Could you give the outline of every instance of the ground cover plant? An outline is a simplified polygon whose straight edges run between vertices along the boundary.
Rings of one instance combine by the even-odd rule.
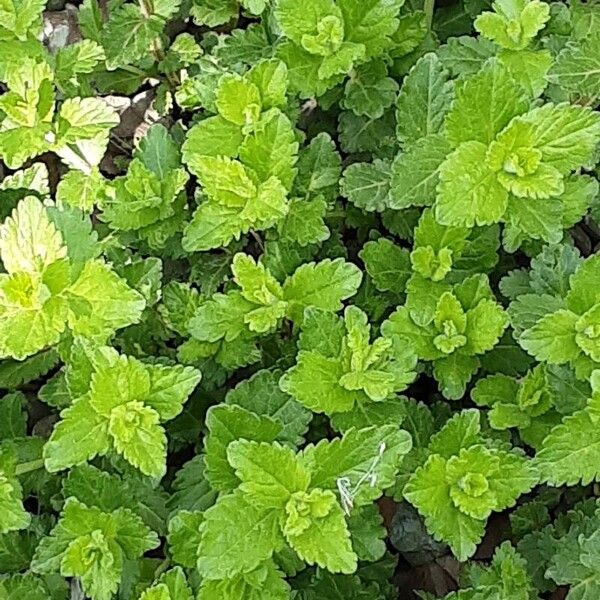
[[[0,598],[11,600],[375,600],[444,598],[451,600],[600,599],[600,245],[598,167],[600,155],[600,3],[508,0],[85,0],[76,6],[55,0],[0,0]]]

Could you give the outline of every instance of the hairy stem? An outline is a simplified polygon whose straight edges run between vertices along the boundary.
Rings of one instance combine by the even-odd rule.
[[[434,9],[435,5],[435,0],[424,0],[424,11],[426,16],[426,20],[427,26],[428,31],[431,31],[432,27]]]

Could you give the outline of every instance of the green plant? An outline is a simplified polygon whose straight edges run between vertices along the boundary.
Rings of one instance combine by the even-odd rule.
[[[434,598],[427,590],[398,589],[412,567],[451,554],[460,566],[459,583],[436,591],[449,600],[534,600],[564,585],[568,600],[595,599],[599,594],[597,484],[600,478],[600,262],[598,255],[600,112],[600,5],[596,2],[434,0],[85,0],[62,11],[46,0],[0,1],[0,598],[36,600],[284,600]],[[487,554],[482,539],[503,540]]]

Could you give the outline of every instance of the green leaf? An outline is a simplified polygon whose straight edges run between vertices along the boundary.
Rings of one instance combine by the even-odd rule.
[[[592,383],[593,393],[585,408],[565,417],[562,422],[554,428],[544,440],[541,448],[535,458],[535,463],[539,470],[543,480],[555,486],[562,485],[574,485],[578,483],[585,485],[598,479],[599,474],[597,467],[596,457],[599,451],[600,438],[597,434],[598,384],[596,371],[592,376]]]
[[[452,149],[445,136],[440,134],[435,134],[424,137],[411,144],[407,152],[400,153],[392,163],[389,199],[389,208],[396,209],[401,209],[413,206],[428,206],[433,204],[436,198],[436,189],[438,185],[440,169]]]
[[[70,96],[76,96],[80,85],[80,75],[92,73],[99,63],[105,60],[105,56],[104,49],[95,40],[85,39],[59,49],[56,55],[55,75],[57,80],[57,86]]]
[[[398,137],[403,144],[409,145],[426,136],[439,133],[444,119],[453,99],[453,84],[449,79],[449,75],[436,55],[431,52],[420,58],[404,80],[397,102],[397,131]]]
[[[131,4],[125,4],[113,10],[102,34],[102,42],[106,53],[108,66],[113,69],[117,67],[130,64],[144,57],[152,44],[157,39],[164,26],[164,21],[159,15],[145,15],[137,5]]]
[[[102,341],[115,331],[130,324],[138,322],[145,306],[145,300],[138,292],[132,289],[104,263],[100,261],[89,261],[84,267],[78,279],[67,291],[69,302],[69,326],[77,334],[98,338]]]
[[[56,194],[58,203],[67,206],[72,206],[87,212],[91,212],[99,199],[104,197],[107,192],[106,182],[98,170],[94,169],[90,174],[76,169],[69,170],[58,184]]]
[[[438,454],[447,459],[454,455],[459,454],[462,449],[466,449],[480,442],[480,414],[478,410],[474,409],[466,409],[457,413],[447,420],[443,427],[432,437],[429,443],[429,450],[434,454]]]
[[[61,420],[55,427],[49,440],[44,448],[45,467],[50,472],[56,472],[84,462],[98,455],[105,454],[109,448],[108,423],[95,412],[86,398],[82,398],[74,402],[72,406],[61,412]]]
[[[161,179],[164,179],[171,170],[177,170],[180,166],[180,155],[179,148],[169,131],[161,124],[155,124],[150,127],[144,136],[140,141],[136,153],[136,158],[139,158],[144,165]]]
[[[191,171],[196,175],[196,160],[203,156],[218,156],[233,157],[237,155],[239,147],[243,141],[242,130],[237,124],[228,121],[219,115],[205,119],[194,125],[188,132],[182,148],[182,157],[184,162],[188,164]]]
[[[27,430],[27,413],[24,412],[25,396],[19,392],[15,392],[4,396],[0,401],[0,437],[5,440],[8,440],[26,436]]]
[[[460,560],[465,560],[475,552],[476,546],[482,538],[485,531],[485,522],[473,518],[457,510],[452,503],[449,486],[445,483],[446,473],[446,460],[440,456],[433,454],[423,467],[419,467],[409,481],[405,489],[404,495],[419,511],[425,518],[425,523],[429,532],[439,541],[443,540],[448,542],[455,556]]]
[[[503,49],[498,53],[498,58],[501,63],[509,72],[515,81],[523,87],[531,97],[535,98],[539,97],[548,85],[548,73],[553,63],[553,57],[547,50],[513,50]]]
[[[222,580],[203,580],[199,590],[198,600],[260,600],[268,593],[271,600],[288,600],[290,593],[290,588],[273,561],[266,561],[249,573]]]
[[[364,262],[367,272],[372,279],[376,288],[380,291],[390,291],[399,294],[405,292],[405,286],[411,274],[410,258],[407,250],[396,245],[386,238],[380,238],[380,240],[368,242],[359,253],[360,258]]]
[[[434,377],[440,385],[442,394],[449,399],[457,399],[463,396],[465,392],[466,386],[478,369],[480,365],[479,360],[472,356],[468,356],[459,352],[455,352],[450,355],[435,361],[434,366]]]
[[[283,509],[291,496],[297,492],[305,492],[309,486],[310,474],[297,459],[294,451],[289,448],[276,443],[272,444],[255,442],[246,440],[239,440],[231,443],[227,449],[227,458],[241,482],[238,489],[259,505]]]
[[[496,54],[496,46],[483,37],[473,37],[464,35],[459,37],[452,37],[448,39],[446,43],[439,48],[437,54],[444,65],[451,73],[454,77],[474,74],[479,71],[487,60]]]
[[[361,210],[382,212],[390,203],[390,168],[388,162],[377,159],[372,163],[354,163],[345,170],[340,183],[341,187],[341,194]]]
[[[291,547],[295,550],[300,558],[309,564],[315,564],[334,573],[353,573],[357,567],[357,557],[352,548],[350,540],[350,533],[347,526],[342,509],[335,500],[335,495],[331,491],[319,492],[325,497],[329,498],[332,503],[330,510],[326,515],[311,515],[309,525],[302,532],[287,533],[286,538]],[[315,494],[319,490],[315,490],[310,494]]]
[[[176,473],[172,486],[172,494],[169,500],[169,508],[174,512],[179,510],[196,511],[204,511],[214,503],[217,493],[211,489],[205,476],[205,471],[204,456],[198,455],[184,464],[182,468]]]
[[[252,133],[245,138],[239,149],[239,156],[241,161],[255,172],[260,181],[265,181],[272,176],[276,177],[286,189],[290,190],[296,172],[294,166],[297,159],[298,146],[292,126],[288,118],[278,110],[274,109],[265,114]]]
[[[280,373],[263,370],[256,373],[250,378],[241,382],[234,388],[229,390],[225,399],[225,403],[239,406],[260,415],[270,417],[281,423],[282,429],[277,438],[295,445],[301,442],[312,416],[310,412],[303,407],[289,395],[280,389],[279,384]]]
[[[230,443],[241,438],[252,440],[270,442],[274,441],[281,430],[281,425],[271,417],[257,415],[236,405],[219,405],[210,409],[207,414],[206,421],[209,432],[205,442],[206,455],[205,459],[206,467],[205,475],[213,488],[222,491],[230,491],[237,487],[239,481],[227,459],[227,449]]]
[[[238,15],[239,9],[238,3],[234,0],[194,0],[190,11],[196,23],[200,25],[207,25],[211,27],[225,23]]]
[[[387,70],[383,61],[375,60],[359,67],[345,85],[344,93],[343,108],[351,110],[357,115],[376,119],[382,116],[385,110],[391,106],[394,102],[398,88],[397,83],[391,78],[387,76]]]
[[[524,331],[519,340],[523,348],[539,360],[546,361],[552,364],[562,364],[577,358],[581,351],[576,341],[576,323],[578,319],[577,315],[567,310],[560,310],[542,317],[534,326]]]
[[[349,479],[349,489],[353,489],[366,473],[373,476],[374,485],[361,485],[353,499],[356,507],[372,502],[379,497],[383,491],[393,483],[400,459],[411,449],[411,439],[408,433],[392,425],[360,429],[352,429],[346,432],[342,438],[337,438],[331,441],[323,440],[314,446],[310,445],[304,451],[304,461],[312,473],[311,486],[332,490],[338,490],[338,479],[344,477]]]
[[[311,140],[308,146],[300,150],[297,165],[298,172],[295,182],[295,187],[300,194],[322,194],[327,195],[337,187],[341,172],[341,161],[334,142],[327,133],[321,132]]]
[[[487,225],[498,222],[502,219],[508,203],[508,192],[499,182],[494,171],[487,166],[485,159],[487,149],[484,144],[476,141],[469,141],[460,145],[446,160],[439,169],[440,181],[435,209],[436,218],[442,225],[472,227],[476,225]]]
[[[340,384],[340,380],[345,373],[343,366],[339,358],[330,358],[315,352],[302,350],[298,353],[296,365],[283,376],[280,382],[281,389],[292,396],[304,406],[314,412],[322,412],[329,414],[348,411],[353,407],[359,396],[358,392],[348,390]]]
[[[111,108],[101,98],[73,98],[64,101],[57,116],[53,149],[70,167],[81,170],[88,174],[92,173],[94,168],[101,162],[107,147],[110,129],[119,124],[119,118],[116,112]]]
[[[166,471],[167,438],[165,432],[159,424],[160,417],[156,411],[140,402],[132,401],[114,408],[111,412],[108,430],[112,438],[115,450],[119,453],[131,464],[148,476],[161,478]]]
[[[0,228],[0,254],[4,267],[9,273],[24,272],[31,273],[44,271],[48,266],[66,256],[67,250],[60,233],[51,221],[45,208],[37,198],[31,196],[21,201]]]
[[[566,46],[560,53],[552,65],[548,74],[548,78],[551,83],[558,85],[570,92],[580,94],[581,96],[593,98],[598,96],[598,90],[600,86],[600,42],[596,36],[589,36],[580,42]]]
[[[187,583],[185,575],[182,568],[176,567],[161,575],[156,584],[144,591],[140,597],[140,600],[193,600],[192,592]]]
[[[386,549],[384,540],[386,536],[386,532],[383,526],[383,519],[376,506],[377,505],[366,505],[348,518],[348,528],[351,534],[352,546],[359,559],[365,561],[374,562],[379,560],[384,556]]]
[[[306,307],[312,306],[335,312],[342,308],[342,301],[349,298],[355,294],[361,282],[362,274],[358,267],[341,259],[331,260],[327,259],[317,263],[308,263],[303,265],[298,269],[283,284],[284,299],[288,302],[288,315],[294,320],[299,321]]]
[[[44,0],[15,0],[5,4],[0,12],[0,32],[4,33],[6,31],[10,32],[18,39],[25,40],[28,33],[37,34],[41,28],[41,21],[40,16],[45,6]]]
[[[520,50],[525,49],[550,18],[550,8],[544,3],[539,0],[512,0],[508,2],[492,2],[494,12],[482,12],[475,21],[474,26],[482,35],[505,48]]]
[[[28,527],[31,521],[31,516],[25,509],[23,505],[23,495],[22,488],[17,478],[16,471],[16,457],[13,451],[7,450],[0,450],[0,506],[2,509],[2,515],[0,518],[0,533],[5,534],[10,531],[20,530]]]
[[[327,212],[327,204],[321,195],[309,201],[299,199],[291,200],[289,207],[289,211],[285,218],[279,226],[279,230],[282,237],[290,240],[304,247],[308,245],[325,241],[330,237],[330,231],[324,220]]]
[[[529,101],[523,89],[517,84],[504,67],[492,61],[476,74],[463,80],[455,89],[456,97],[447,115],[446,122],[446,132],[449,140],[455,147],[464,142],[477,142],[488,145],[495,137],[514,117],[526,112],[529,107]],[[477,106],[477,110],[473,111],[473,106]]]
[[[197,567],[203,577],[207,579],[222,579],[251,572],[263,562],[271,557],[273,553],[282,547],[283,540],[279,524],[279,511],[255,504],[240,493],[236,492],[222,497],[215,505],[206,511]]]
[[[573,106],[563,104],[555,105],[549,103],[531,111],[517,120],[531,126],[533,145],[541,151],[543,162],[558,169],[562,174],[588,164],[600,137],[600,116],[587,107]]]
[[[204,521],[204,515],[200,512],[192,512],[185,510],[180,510],[169,522],[169,530],[168,539],[169,549],[174,561],[178,564],[188,568],[194,568],[197,560],[197,550],[201,540],[201,526]]]
[[[339,0],[338,4],[343,17],[346,40],[352,43],[365,45],[365,58],[370,58],[381,54],[393,46],[393,35],[398,27],[398,13],[401,3],[397,0],[389,2],[381,0],[368,0],[363,3],[359,3],[354,0]]]
[[[33,58],[20,56],[20,60],[7,72],[6,78],[10,91],[0,97],[0,107],[5,115],[0,128],[0,155],[9,168],[20,168],[27,159],[50,149],[51,129],[51,122],[54,111],[53,73],[46,62],[38,62]]]
[[[120,508],[112,512],[104,512],[96,508],[88,507],[71,497],[66,502],[60,519],[52,531],[37,548],[32,563],[32,570],[37,573],[46,574],[58,572],[67,577],[75,576],[80,578],[84,591],[95,599],[102,600],[109,600],[118,587],[123,569],[124,558],[132,560],[139,558],[142,554],[158,545],[158,536],[144,525],[139,517],[127,509]]]
[[[465,560],[474,553],[485,530],[485,521],[491,512],[513,506],[519,496],[537,484],[538,476],[522,456],[499,450],[490,450],[482,446],[476,445],[465,449],[447,459],[435,453],[430,456],[424,466],[418,468],[408,482],[404,494],[425,518],[426,526],[436,539],[448,542],[453,552],[459,560]]]

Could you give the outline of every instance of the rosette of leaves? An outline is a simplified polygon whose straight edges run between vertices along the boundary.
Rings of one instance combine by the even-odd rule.
[[[521,440],[537,449],[551,429],[560,422],[561,415],[555,408],[555,403],[560,403],[560,399],[555,397],[555,391],[550,382],[544,365],[537,365],[519,379],[500,374],[491,375],[478,381],[471,392],[471,398],[479,407],[490,407],[487,416],[490,425],[493,429],[504,430],[514,428],[518,429]]]
[[[303,6],[292,0],[277,0],[274,13],[283,38],[277,46],[276,53],[287,65],[290,71],[290,85],[303,97],[318,96],[342,81],[354,67],[380,56],[395,46],[394,36],[399,24],[398,14],[401,4],[399,0],[390,1],[374,0],[365,5],[355,0],[311,0]],[[354,107],[356,102],[352,95],[360,89],[369,89],[360,85],[360,78],[368,80],[373,76],[377,83],[394,93],[394,84],[389,85],[385,68],[381,69],[373,63],[371,67],[377,71],[354,76],[347,97],[348,102]],[[376,95],[381,95],[382,90],[377,90]]]
[[[598,538],[598,528],[600,524],[600,517],[597,500],[592,497],[576,503],[570,511],[560,513],[555,521],[541,530],[530,533],[519,542],[518,549],[527,560],[528,568],[533,577],[538,589],[551,592],[556,586],[564,586],[568,591],[565,597],[569,600],[575,600],[589,596],[593,597],[600,589],[600,576],[595,558],[597,554]]]
[[[184,161],[201,184],[204,196],[191,221],[184,231],[183,246],[186,251],[207,250],[225,245],[251,230],[269,229],[284,217],[289,209],[288,195],[295,179],[298,144],[292,123],[282,111],[286,104],[287,71],[282,61],[270,60],[259,63],[243,75],[228,73],[219,78],[215,102],[218,114],[201,121],[191,128],[182,149]]]
[[[146,475],[161,478],[166,471],[167,438],[162,423],[174,418],[181,412],[183,405],[200,380],[200,373],[192,367],[144,363],[132,357],[126,356],[109,347],[100,347],[87,358],[82,352],[81,361],[69,375],[77,383],[73,386],[72,404],[61,412],[61,418],[44,448],[45,467],[49,472],[57,472],[114,451]]]
[[[275,331],[284,318],[297,322],[301,319],[305,308],[311,306],[334,312],[342,309],[342,301],[354,295],[360,284],[362,275],[358,267],[342,259],[326,260],[316,263],[306,263],[299,268],[281,284],[264,265],[245,254],[239,253],[234,256],[232,264],[233,282],[238,286],[224,293],[215,293],[212,298],[200,303],[188,323],[188,328],[193,337],[193,350],[199,355],[216,357],[217,361],[227,365],[226,356],[234,355],[242,362],[256,355],[256,351],[248,353],[259,336]]]
[[[454,90],[437,96],[438,119],[418,127],[423,118],[413,110],[402,112],[402,118],[408,120],[413,116],[417,122],[410,124],[399,123],[399,134],[407,150],[398,156],[392,167],[390,208],[403,208],[414,205],[434,205],[436,222],[446,226],[469,227],[505,223],[503,244],[511,253],[529,238],[557,244],[561,239],[563,230],[575,224],[588,209],[599,187],[594,179],[576,172],[590,163],[600,136],[600,116],[587,107],[548,103],[532,109],[533,102],[542,90],[530,91],[516,73],[499,60],[491,59],[476,73],[462,79]],[[398,102],[399,108],[406,106],[409,101],[426,100],[431,88],[411,83],[411,73],[401,89]],[[450,75],[441,67],[427,66],[441,92]],[[475,114],[471,108],[475,102],[480,108]]]
[[[419,359],[432,363],[433,376],[440,385],[442,394],[449,399],[460,398],[464,393],[465,387],[480,366],[479,356],[492,349],[497,343],[508,324],[508,316],[495,299],[486,275],[475,275],[456,285],[440,284],[436,287],[427,282],[428,292],[421,284],[412,288],[409,286],[405,305],[398,307],[382,325],[382,333],[387,339],[397,337],[414,349]]]
[[[385,421],[396,393],[405,389],[414,380],[417,358],[413,351],[398,338],[390,337],[379,337],[371,341],[371,331],[366,314],[357,307],[350,306],[345,309],[343,318],[322,310],[306,309],[298,344],[298,353],[296,365],[286,372],[280,380],[280,387],[303,405],[313,411],[331,416],[340,413],[339,420],[334,419],[334,424],[344,429],[364,421],[366,413],[373,424]]]
[[[436,217],[441,223],[458,226],[484,225],[502,221],[507,224],[504,234],[504,246],[510,251],[516,249],[525,238],[540,239],[553,243],[560,241],[563,228],[572,225],[585,212],[594,196],[597,184],[585,176],[570,174],[589,162],[600,137],[600,117],[589,109],[579,106],[546,104],[530,110],[531,100],[505,67],[492,62],[457,89],[457,96],[446,118],[447,138],[455,149],[440,167],[440,178],[435,205]],[[478,93],[488,95],[492,112],[485,129],[471,120],[470,126],[465,127],[467,99]],[[460,199],[457,185],[462,190]]]
[[[352,514],[371,504],[391,484],[401,457],[410,449],[410,435],[390,425],[349,431],[341,438],[321,441],[316,446],[310,445],[298,453],[281,444],[236,439],[228,444],[226,465],[233,470],[238,483],[232,492],[220,496],[216,504],[204,513],[201,524],[197,566],[203,578],[203,586],[213,586],[219,581],[236,580],[247,577],[284,548],[291,547],[302,561],[338,573],[354,573],[357,565],[357,550],[353,547],[352,526],[346,519],[344,509]],[[346,496],[343,506],[337,494],[340,477],[344,479],[351,496],[351,507]]]
[[[428,457],[425,463],[414,471],[404,489],[404,497],[423,515],[428,530],[437,540],[447,542],[455,556],[462,562],[473,555],[485,532],[486,522],[491,513],[501,511],[514,505],[519,497],[531,489],[538,481],[539,475],[524,454],[517,449],[510,450],[504,445],[484,438],[480,430],[480,415],[478,410],[468,409],[453,416],[439,432],[433,436],[427,449]]]
[[[446,595],[443,600],[493,600],[500,598],[519,600],[529,600],[537,596],[537,591],[533,581],[528,571],[528,566],[525,560],[509,542],[504,542],[496,550],[489,566],[482,566],[476,563],[470,565],[461,575],[461,590]]]
[[[414,231],[413,247],[410,257],[413,271],[418,275],[433,282],[459,280],[467,275],[486,270],[492,269],[497,261],[496,251],[499,244],[497,228],[493,226],[472,228],[445,226],[440,224],[436,221],[432,210],[427,208],[423,212]]]
[[[89,507],[71,497],[66,502],[58,522],[49,535],[44,538],[36,550],[32,563],[32,570],[36,573],[48,575],[59,574],[65,577],[77,577],[81,583],[84,591],[93,600],[110,600],[117,591],[121,582],[126,561],[139,559],[145,552],[158,546],[159,542],[158,536],[145,525],[139,517],[126,508],[119,508],[111,512],[104,512],[94,507]]]
[[[106,198],[102,205],[103,211],[102,218],[116,231],[131,231],[147,242],[151,248],[159,250],[171,236],[179,232],[182,228],[185,216],[184,207],[187,201],[184,191],[189,175],[181,166],[179,150],[172,137],[164,126],[158,124],[151,127],[140,143],[128,168],[127,174],[113,180],[105,191]]]
[[[19,66],[8,70],[4,78],[10,91],[0,96],[0,109],[4,116],[0,124],[0,156],[10,168],[20,168],[28,159],[49,151],[56,152],[67,165],[90,174],[102,158],[106,149],[110,129],[120,123],[117,115],[101,98],[66,98],[57,111],[53,71],[46,62],[25,58]]]
[[[474,25],[478,32],[503,48],[511,50],[523,50],[531,43],[550,17],[550,7],[539,0],[503,0],[492,3],[493,12],[487,11],[480,14],[475,20]]]
[[[583,262],[576,264],[565,286],[557,295],[527,293],[520,295],[511,303],[509,310],[516,339],[524,349],[538,360],[550,364],[569,364],[575,371],[579,379],[586,379],[600,363],[600,298],[597,291],[597,286],[600,281],[600,257],[592,256]]]
[[[38,199],[32,196],[21,200],[10,217],[0,226],[0,255],[6,273],[0,274],[0,356],[23,359],[58,343],[64,333],[87,337],[104,344],[115,331],[139,320],[145,305],[144,297],[131,288],[100,258],[96,234],[92,232],[90,220],[74,209],[46,206]]]

